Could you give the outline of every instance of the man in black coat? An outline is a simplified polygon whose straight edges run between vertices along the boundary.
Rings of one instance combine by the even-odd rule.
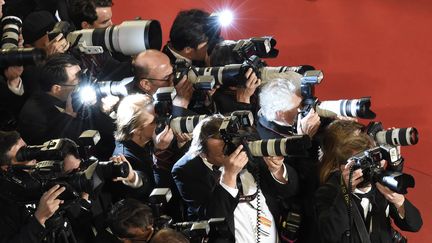
[[[99,131],[101,135],[101,141],[96,145],[97,157],[100,159],[108,159],[111,155],[114,145],[113,130],[114,132],[114,124],[111,118],[106,115],[95,105],[90,108],[89,116],[83,119],[79,117],[72,107],[71,95],[75,87],[79,84],[81,76],[81,71],[78,61],[68,54],[59,54],[53,56],[48,59],[42,70],[41,91],[34,94],[27,101],[23,107],[20,114],[18,128],[24,139],[30,144],[41,144],[48,140],[58,138],[69,138],[76,141],[81,133],[85,130],[90,129],[94,129]]]
[[[231,155],[224,155],[224,141],[220,138],[219,128],[223,120],[221,116],[213,116],[202,120],[195,129],[191,148],[186,155],[177,162],[172,169],[172,173],[180,193],[187,206],[187,212],[190,220],[208,219],[217,217],[226,219],[229,230],[228,237],[216,239],[225,242],[254,242],[258,238],[266,242],[276,242],[278,238],[277,227],[280,214],[280,202],[295,194],[298,186],[296,173],[290,166],[283,164],[283,158],[278,157],[259,159],[256,163],[250,162],[241,144]]]

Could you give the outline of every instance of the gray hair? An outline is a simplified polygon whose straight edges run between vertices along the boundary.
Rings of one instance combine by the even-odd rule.
[[[301,75],[297,73],[293,72],[285,73],[283,78],[278,78],[271,80],[262,86],[259,96],[260,110],[260,114],[264,116],[268,120],[273,122],[276,118],[276,113],[279,111],[284,111],[289,110],[294,108],[294,104],[292,104],[291,100],[294,95],[301,96],[300,91]]]
[[[117,110],[117,116],[116,123],[117,129],[115,133],[115,138],[119,141],[126,141],[131,139],[134,131],[144,122],[142,116],[148,113],[147,107],[152,103],[152,99],[149,95],[141,94],[134,94],[126,97],[122,100]]]

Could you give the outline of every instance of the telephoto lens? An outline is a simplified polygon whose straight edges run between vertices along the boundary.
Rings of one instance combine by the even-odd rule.
[[[177,117],[175,118],[170,121],[170,126],[174,132],[178,134],[183,133],[192,133],[197,124],[207,116],[205,115],[195,115],[197,116]]]
[[[297,135],[284,138],[274,139],[260,140],[248,142],[248,147],[250,151],[252,156],[258,157],[275,156],[301,156],[305,155],[306,150],[311,147],[311,141],[309,136],[305,135]]]
[[[406,146],[413,145],[417,144],[418,140],[418,132],[416,128],[412,127],[407,127],[409,128],[398,128],[382,131],[377,132],[375,136],[375,139],[378,144],[388,144],[398,146]]]
[[[3,33],[1,41],[1,48],[4,49],[18,48],[19,36],[22,25],[22,23],[21,19],[15,16],[7,16],[2,19],[1,24],[2,22],[2,29]]]
[[[10,49],[1,49],[0,52],[0,67],[12,66],[16,66],[33,65],[42,62],[46,57],[46,53],[43,49],[35,48],[14,48]]]
[[[372,111],[370,109],[371,104],[370,97],[366,97],[358,99],[345,99],[330,101],[322,101],[316,106],[316,110],[319,116],[332,118],[337,116],[352,117],[368,119],[372,119],[376,117],[376,114]]]
[[[125,162],[121,163],[115,163],[111,161],[108,161],[104,162],[98,162],[97,168],[96,170],[98,175],[101,177],[105,179],[113,179],[119,177],[125,178],[128,176],[129,172],[129,167],[128,163]]]

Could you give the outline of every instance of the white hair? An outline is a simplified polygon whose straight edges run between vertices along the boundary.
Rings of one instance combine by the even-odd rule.
[[[264,116],[268,121],[274,121],[276,118],[276,113],[279,111],[286,111],[294,108],[296,104],[293,104],[292,97],[296,95],[301,97],[300,91],[301,75],[297,73],[293,72],[284,73],[283,78],[277,78],[270,81],[263,85],[260,92],[259,96],[260,110],[260,114]]]

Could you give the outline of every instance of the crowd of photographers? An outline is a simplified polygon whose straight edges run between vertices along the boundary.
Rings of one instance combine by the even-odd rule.
[[[399,230],[417,232],[423,226],[420,212],[405,196],[408,187],[414,187],[414,177],[403,172],[404,160],[400,153],[400,146],[417,144],[418,136],[415,127],[384,129],[380,122],[371,122],[366,126],[358,122],[357,118],[374,119],[370,97],[329,101],[319,101],[313,90],[323,79],[323,73],[310,65],[271,67],[262,59],[277,57],[276,40],[269,36],[238,40],[223,40],[217,15],[196,9],[180,11],[171,26],[168,42],[163,48],[159,21],[136,19],[112,25],[112,0],[60,0],[55,1],[30,1],[25,5],[0,1],[2,37],[0,55],[0,113],[0,242],[407,242]]]

